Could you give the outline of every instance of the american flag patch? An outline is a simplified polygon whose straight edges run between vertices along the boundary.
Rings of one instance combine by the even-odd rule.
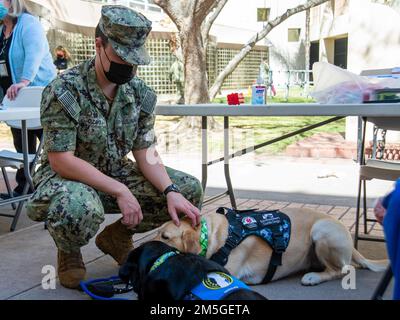
[[[157,99],[157,95],[151,90],[147,90],[145,95],[142,101],[142,106],[141,110],[149,114],[152,114],[154,110],[156,103]]]
[[[80,107],[75,98],[70,91],[66,90],[60,95],[58,97],[59,102],[61,103],[64,108],[72,118],[77,119],[79,115],[80,109]]]

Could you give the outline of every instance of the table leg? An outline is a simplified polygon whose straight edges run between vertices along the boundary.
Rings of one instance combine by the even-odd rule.
[[[229,148],[229,117],[225,116],[224,119],[224,169],[225,177],[232,208],[236,209],[237,208],[233,189],[230,176],[229,157],[230,159]]]
[[[23,157],[24,165],[24,172],[26,179],[27,182],[32,189],[34,189],[33,183],[30,171],[29,159],[28,140],[28,134],[26,124],[26,120],[21,120],[22,142]]]
[[[359,232],[360,214],[362,190],[361,191],[362,185],[362,181],[359,177],[358,184],[358,194],[357,199],[356,214],[354,242],[354,248],[356,249],[358,248]],[[360,166],[364,164],[364,146],[365,142],[366,126],[366,118],[361,118],[362,120],[362,125],[360,126],[362,129],[361,134],[361,140],[359,148],[359,153],[358,157],[359,165]]]
[[[26,124],[26,120],[21,120],[22,142],[23,157],[24,165],[24,173],[26,180],[22,195],[26,195],[28,192],[30,186],[33,190],[34,189],[30,171],[29,157],[28,142],[28,134]],[[16,211],[11,225],[10,230],[12,233],[14,231],[24,204],[25,200],[21,200],[18,204],[17,210]]]
[[[19,201],[17,208],[17,209],[13,218],[13,220],[10,228],[10,232],[13,232],[15,229],[20,215],[23,208],[24,202],[28,199],[23,200]],[[29,183],[26,183],[23,190],[23,195],[25,195],[28,193],[29,187]]]
[[[6,187],[7,191],[11,198],[13,197],[13,191],[10,184],[7,173],[5,167],[2,167],[1,169],[4,180]],[[14,211],[16,208],[15,203],[11,203],[11,205]]]
[[[207,116],[202,116],[202,180],[202,184],[203,192],[205,193],[207,182],[208,166],[207,161],[208,163],[208,148],[207,131],[208,127],[207,126]]]
[[[383,300],[383,297],[386,290],[389,285],[391,280],[393,276],[393,274],[391,266],[389,265],[386,270],[383,276],[374,292],[372,297],[371,300]]]
[[[357,122],[357,163],[360,163],[362,150],[361,151],[362,145],[363,125],[363,120],[361,116],[359,116]]]

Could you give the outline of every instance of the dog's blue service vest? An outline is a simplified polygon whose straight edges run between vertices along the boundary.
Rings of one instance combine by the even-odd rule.
[[[207,275],[206,278],[201,281],[201,283],[191,290],[190,294],[187,295],[183,300],[222,300],[228,294],[241,289],[251,290],[246,284],[231,275],[225,273],[219,272],[212,272]]]
[[[187,300],[219,300],[223,299],[226,295],[237,290],[242,289],[251,290],[246,284],[231,275],[225,273],[219,272],[212,272],[207,274],[207,276],[182,299]],[[179,251],[171,251],[164,254],[157,259],[156,260],[150,270],[150,272],[155,270],[167,260],[172,256],[180,254]]]
[[[217,213],[224,214],[228,220],[229,224],[228,237],[224,246],[217,251],[210,259],[224,266],[228,260],[230,252],[240,244],[243,240],[249,236],[258,236],[267,242],[273,250],[267,272],[262,283],[267,283],[271,280],[278,266],[282,264],[282,256],[289,244],[291,232],[291,222],[289,217],[285,214],[278,210],[268,211],[264,210],[260,211],[256,209],[244,210],[238,210],[221,207],[217,209]]]

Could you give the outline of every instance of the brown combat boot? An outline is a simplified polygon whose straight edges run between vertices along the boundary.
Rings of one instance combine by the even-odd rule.
[[[111,255],[118,264],[121,265],[124,263],[129,253],[133,248],[133,240],[132,242],[133,231],[129,229],[121,223],[121,220],[119,220],[114,223],[108,226],[97,236],[95,241],[96,245],[103,253]]]
[[[83,262],[82,256],[80,251],[68,253],[59,249],[58,252],[58,274],[60,282],[63,286],[67,288],[74,289],[78,288],[81,280],[85,279],[86,270],[85,266]]]

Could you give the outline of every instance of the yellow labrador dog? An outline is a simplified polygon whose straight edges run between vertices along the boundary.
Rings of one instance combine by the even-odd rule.
[[[365,258],[354,248],[350,233],[342,223],[329,215],[306,208],[286,208],[281,211],[291,218],[292,230],[289,244],[282,258],[282,265],[278,267],[271,281],[279,279],[298,272],[315,268],[323,271],[306,273],[300,282],[304,285],[316,285],[323,282],[342,277],[342,268],[347,265],[352,265],[357,267],[366,268],[376,272],[384,271],[388,263],[387,260],[372,261]],[[244,239],[231,253],[225,267],[236,277],[249,284],[257,284],[261,283],[266,273],[272,253],[272,249],[264,240],[252,235]],[[200,227],[193,228],[188,220],[183,219],[179,228],[172,222],[165,223],[159,230],[155,240],[162,241],[176,248],[180,251],[198,254],[202,251],[199,241],[200,235]],[[228,235],[228,220],[223,214],[213,213],[202,216],[208,230],[208,245],[205,256],[209,258],[224,245]]]

